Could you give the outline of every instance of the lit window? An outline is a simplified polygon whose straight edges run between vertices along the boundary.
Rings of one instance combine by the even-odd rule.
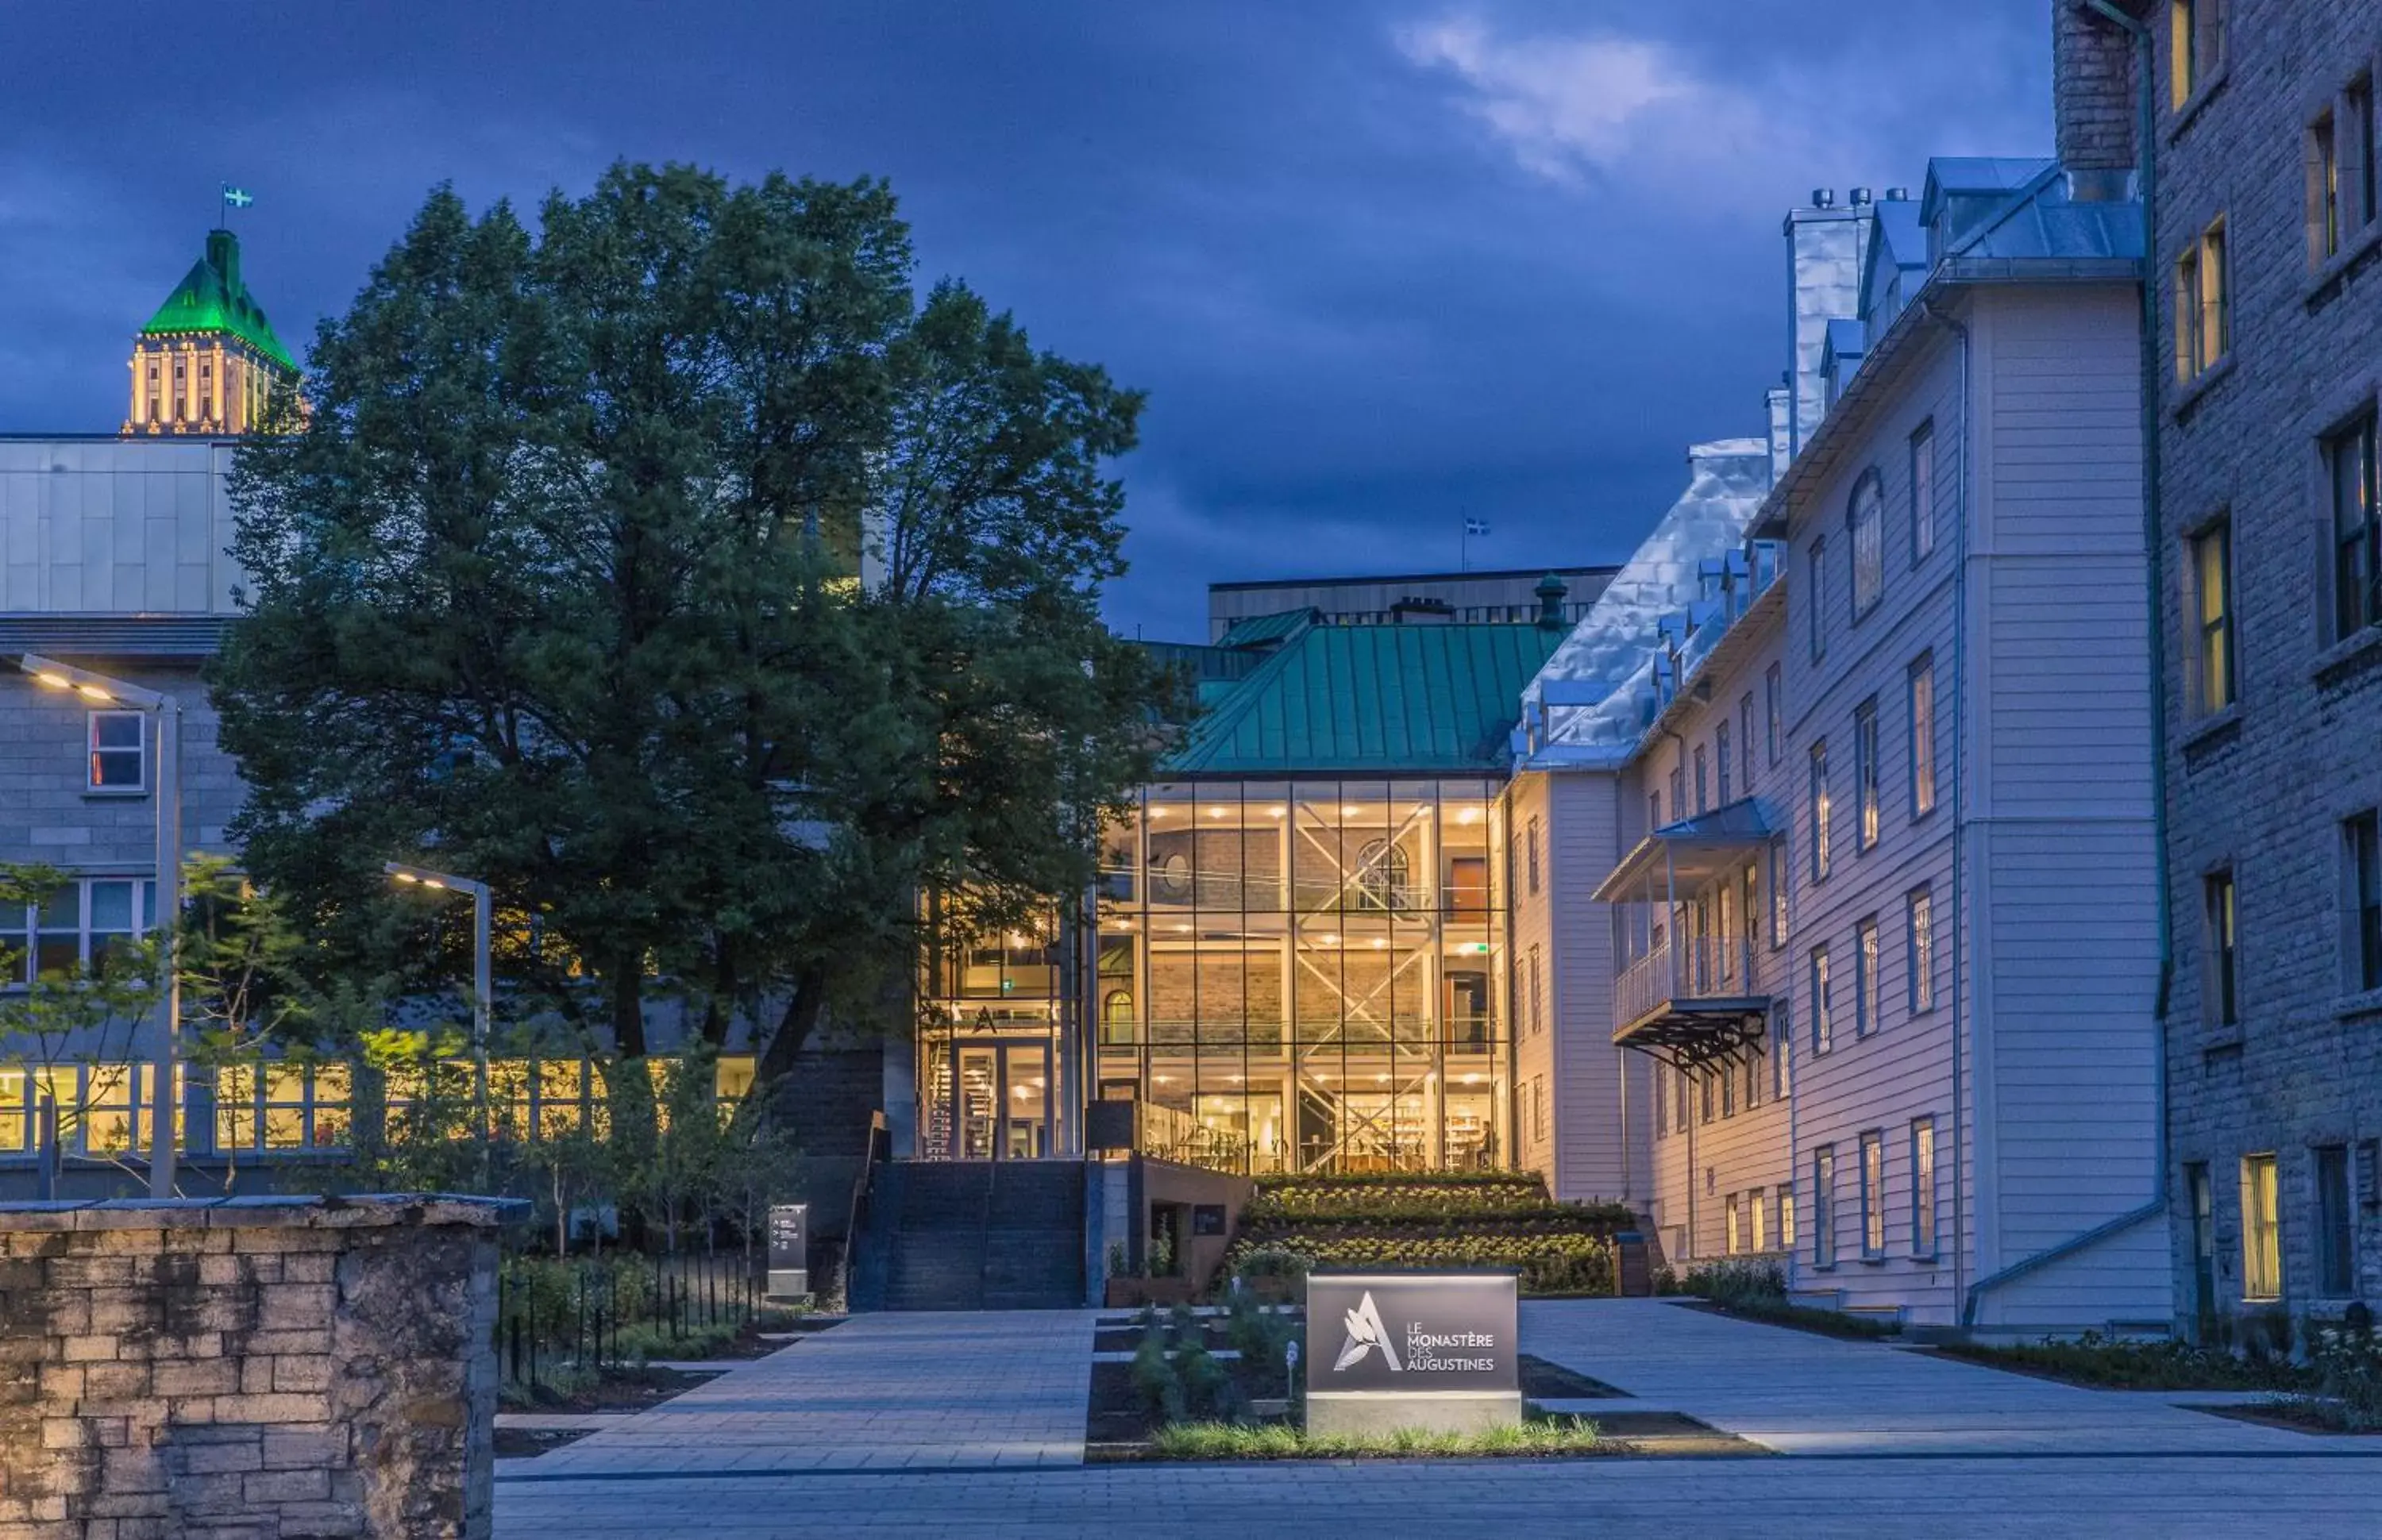
[[[1746,1207],[1749,1223],[1749,1250],[1758,1254],[1768,1250],[1766,1198],[1762,1190],[1758,1188],[1750,1191],[1746,1196]]]
[[[2340,253],[2373,219],[2376,211],[2375,99],[2372,75],[2360,75],[2308,123],[2305,153],[2307,242],[2311,265],[2319,266]]]
[[[2232,634],[2229,526],[2221,523],[2192,538],[2191,567],[2194,596],[2194,634],[2192,661],[2193,705],[2200,715],[2211,714],[2231,705],[2236,698]]]
[[[1938,1198],[1934,1143],[1934,1124],[1932,1116],[1914,1119],[1910,1125],[1910,1149],[1912,1178],[1911,1251],[1914,1257],[1930,1258],[1936,1254]]]
[[[1789,923],[1788,862],[1786,837],[1782,835],[1772,837],[1767,849],[1770,900],[1770,945],[1774,950],[1786,945]]]
[[[1797,1243],[1798,1235],[1796,1191],[1792,1183],[1781,1184],[1778,1192],[1779,1216],[1779,1247],[1791,1251]]]
[[[1934,944],[1932,931],[1932,892],[1923,887],[1909,896],[1907,902],[1909,961],[1908,991],[1909,1009],[1915,1014],[1934,1008]]]
[[[2279,1300],[2282,1290],[2282,1262],[2279,1241],[2278,1185],[2276,1155],[2268,1153],[2244,1156],[2241,1163],[2241,1241],[2243,1253],[2243,1296],[2246,1302]]]
[[[1811,751],[1808,812],[1811,834],[1811,874],[1814,883],[1825,880],[1829,874],[1831,862],[1831,802],[1828,784],[1826,746],[1823,740],[1813,745]]]
[[[1710,788],[1709,761],[1706,747],[1699,743],[1693,750],[1695,801],[1694,805],[1696,813],[1700,815],[1708,811]]]
[[[2179,108],[2215,79],[2223,62],[2223,33],[2225,0],[2169,0],[2169,56],[2171,79],[2171,105]]]
[[[1924,655],[1912,665],[1909,676],[1910,738],[1909,750],[1911,771],[1911,813],[1914,820],[1932,813],[1936,801],[1934,698],[1932,655]]]
[[[1731,1255],[1738,1254],[1742,1248],[1741,1201],[1739,1193],[1730,1192],[1725,1198],[1725,1252]]]
[[[1541,822],[1534,817],[1529,821],[1527,828],[1527,886],[1529,896],[1540,895],[1541,885]]]
[[[145,721],[141,712],[94,711],[88,714],[88,788],[97,790],[137,790],[145,787]]]
[[[1862,1226],[1862,1255],[1868,1259],[1883,1259],[1885,1247],[1885,1205],[1882,1132],[1873,1131],[1860,1135],[1860,1169]]]
[[[2224,219],[2220,218],[2206,228],[2181,254],[2175,269],[2176,358],[2178,378],[2188,383],[2204,373],[2225,357],[2229,346],[2229,318],[2228,299],[2227,236]]]
[[[1862,475],[1853,493],[1848,516],[1852,555],[1851,616],[1856,622],[1873,609],[1882,595],[1885,565],[1883,522],[1885,503],[1882,482],[1874,469]]]
[[[1911,558],[1914,565],[1930,556],[1934,547],[1936,519],[1933,426],[1931,419],[1912,434],[1909,441],[1909,465]]]
[[[1875,918],[1860,921],[1855,927],[1856,999],[1855,1037],[1865,1037],[1878,1029],[1879,935]]]
[[[2382,508],[2377,508],[2376,483],[2376,418],[2370,409],[2361,419],[2324,441],[2331,507],[2335,638],[2346,638],[2367,626],[2382,623]]]
[[[1814,947],[1811,955],[1811,986],[1812,1000],[1812,1046],[1815,1054],[1825,1054],[1832,1047],[1833,1027],[1833,1006],[1829,955],[1826,947]]]
[[[1855,714],[1855,761],[1857,789],[1857,847],[1863,851],[1875,847],[1880,837],[1881,816],[1878,712],[1874,697],[1857,707]]]

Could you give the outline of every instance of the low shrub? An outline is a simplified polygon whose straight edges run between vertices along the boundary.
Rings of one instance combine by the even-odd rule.
[[[1315,1269],[1513,1268],[1519,1272],[1524,1292],[1612,1293],[1615,1273],[1614,1243],[1607,1237],[1573,1231],[1553,1231],[1519,1234],[1480,1232],[1453,1228],[1387,1234],[1353,1230],[1295,1230],[1269,1239],[1268,1248],[1292,1250],[1308,1258]]]
[[[2076,1384],[2113,1389],[2265,1389],[2305,1392],[2320,1387],[2320,1375],[2271,1355],[2252,1356],[2176,1341],[2127,1341],[2088,1332],[2074,1339],[2049,1339],[2025,1344],[1951,1343],[1941,1350],[1948,1355],[1983,1364],[2039,1374]]]
[[[1312,1259],[1302,1253],[1284,1247],[1271,1245],[1258,1245],[1239,1254],[1234,1268],[1234,1276],[1246,1280],[1271,1279],[1296,1285],[1302,1283],[1312,1268]]]
[[[1712,1262],[1692,1268],[1676,1282],[1685,1292],[1725,1304],[1748,1300],[1774,1300],[1784,1302],[1787,1293],[1784,1272],[1776,1263],[1748,1258]]]
[[[1617,1452],[1616,1447],[1602,1439],[1595,1423],[1586,1418],[1564,1416],[1529,1420],[1517,1425],[1467,1434],[1438,1434],[1409,1430],[1366,1435],[1316,1436],[1283,1424],[1257,1426],[1210,1422],[1179,1424],[1161,1428],[1152,1437],[1151,1451],[1162,1458],[1183,1460],[1281,1460],[1348,1458],[1549,1456]]]
[[[2382,1345],[2370,1324],[2310,1323],[2306,1332],[2311,1368],[2317,1377],[2321,1394],[2329,1398],[2338,1413],[2337,1424],[2349,1431],[2364,1432],[2382,1428]]]

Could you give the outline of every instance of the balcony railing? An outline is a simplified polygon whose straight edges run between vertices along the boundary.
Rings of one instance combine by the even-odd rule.
[[[1628,964],[1616,978],[1615,987],[1615,1024],[1623,1033],[1668,1008],[1692,1008],[1700,1002],[1711,1001],[1717,1007],[1766,996],[1757,971],[1756,947],[1745,937],[1692,936],[1676,940],[1666,936],[1647,953]]]

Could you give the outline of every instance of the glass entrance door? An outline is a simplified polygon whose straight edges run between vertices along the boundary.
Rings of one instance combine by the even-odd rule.
[[[948,1063],[952,1066],[952,1083],[944,1089],[952,1106],[950,1158],[967,1160],[1043,1158],[1050,1154],[1051,1128],[1050,1049],[1046,1042],[994,1040],[954,1043]]]

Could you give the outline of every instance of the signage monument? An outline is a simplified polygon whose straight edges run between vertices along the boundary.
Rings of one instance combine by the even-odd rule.
[[[767,1212],[767,1279],[766,1292],[769,1298],[796,1298],[811,1292],[807,1278],[807,1243],[806,1204],[771,1205]]]
[[[1521,1422],[1517,1341],[1518,1280],[1511,1272],[1311,1274],[1308,1281],[1307,1426],[1311,1433],[1353,1433],[1410,1428],[1437,1432],[1467,1432]]]

